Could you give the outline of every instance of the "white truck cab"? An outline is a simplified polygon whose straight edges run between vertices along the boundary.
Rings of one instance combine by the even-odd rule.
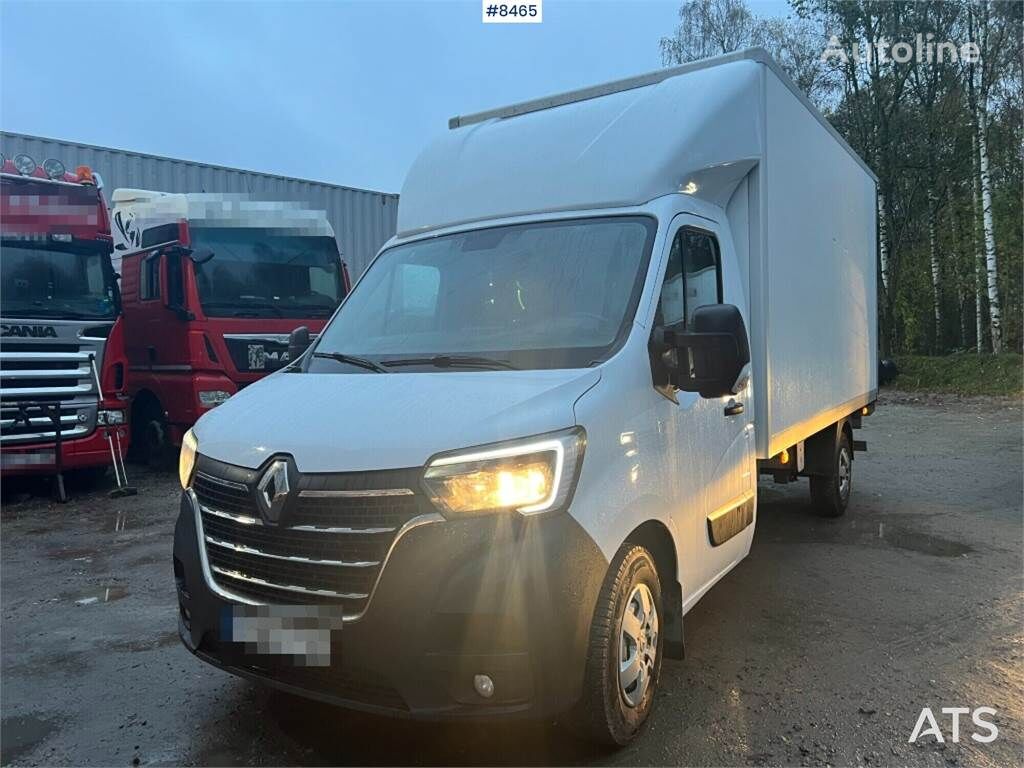
[[[426,149],[410,170],[400,198],[397,234],[382,250],[301,360],[244,390],[198,422],[185,441],[180,468],[183,492],[174,548],[183,641],[197,655],[232,672],[351,707],[430,718],[563,715],[600,741],[622,745],[635,736],[651,710],[663,657],[682,656],[684,613],[748,554],[755,530],[758,472],[784,482],[807,475],[824,514],[843,514],[852,488],[853,431],[876,395],[875,179],[868,169],[763,51],[757,49],[451,121],[451,131]],[[315,618],[322,642],[270,646],[253,640],[253,622],[293,632],[296,615]]]

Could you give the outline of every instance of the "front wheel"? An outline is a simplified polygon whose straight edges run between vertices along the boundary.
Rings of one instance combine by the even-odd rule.
[[[627,543],[619,551],[611,565],[600,594],[591,628],[583,693],[573,717],[573,727],[591,740],[614,746],[624,746],[638,734],[652,709],[661,666],[663,643],[661,628],[663,611],[660,581],[653,557],[644,547]]]
[[[839,517],[846,513],[852,490],[852,478],[853,456],[852,446],[848,434],[842,431],[833,457],[832,476],[810,476],[810,491],[815,510],[819,515],[827,517]]]

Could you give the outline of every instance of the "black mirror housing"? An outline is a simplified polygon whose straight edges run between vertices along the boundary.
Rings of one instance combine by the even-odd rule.
[[[661,329],[662,360],[668,368],[671,383],[683,391],[697,392],[704,398],[719,397],[730,394],[743,369],[750,361],[749,339],[741,313],[736,306],[727,304],[699,306],[694,312],[690,327],[672,326]]]
[[[292,331],[289,336],[288,347],[288,356],[290,364],[295,362],[304,353],[311,343],[309,329],[305,326],[299,326]]]
[[[211,260],[215,254],[210,248],[198,248],[197,249],[189,250],[188,255],[194,264],[201,265]]]

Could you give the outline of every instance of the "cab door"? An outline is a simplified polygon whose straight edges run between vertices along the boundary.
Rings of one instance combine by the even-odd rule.
[[[674,445],[685,446],[674,460],[687,464],[678,471],[696,485],[685,497],[687,509],[678,511],[691,524],[683,526],[692,546],[693,578],[683,597],[688,609],[718,578],[748,553],[752,535],[756,481],[753,439],[752,400],[749,380],[741,391],[732,396],[706,399],[695,393],[675,390]],[[689,325],[697,307],[719,302],[737,305],[745,319],[748,315],[729,231],[709,219],[682,213],[674,219],[670,233],[670,247],[656,323]]]

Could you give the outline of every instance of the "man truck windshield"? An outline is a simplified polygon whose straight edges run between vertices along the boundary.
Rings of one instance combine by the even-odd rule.
[[[614,352],[624,339],[636,309],[656,226],[652,218],[623,216],[506,226],[433,238],[395,247],[381,254],[360,281],[359,286],[324,331],[309,366],[314,371],[338,370],[339,353],[368,359],[386,370],[411,370],[444,367],[485,367],[488,359],[498,367],[533,368],[585,367]]]
[[[4,240],[0,248],[0,290],[3,296],[2,306],[4,315],[10,317],[84,319],[113,319],[117,311],[117,293],[108,254],[102,248],[84,246],[80,243],[64,245],[56,242],[27,243],[22,241]]]
[[[195,227],[191,230],[193,250],[210,249],[214,254],[211,259],[195,266],[199,294],[204,314],[217,317],[247,316],[326,317],[333,313],[344,293],[339,254],[334,238],[327,236],[299,236],[275,234],[256,229]]]

